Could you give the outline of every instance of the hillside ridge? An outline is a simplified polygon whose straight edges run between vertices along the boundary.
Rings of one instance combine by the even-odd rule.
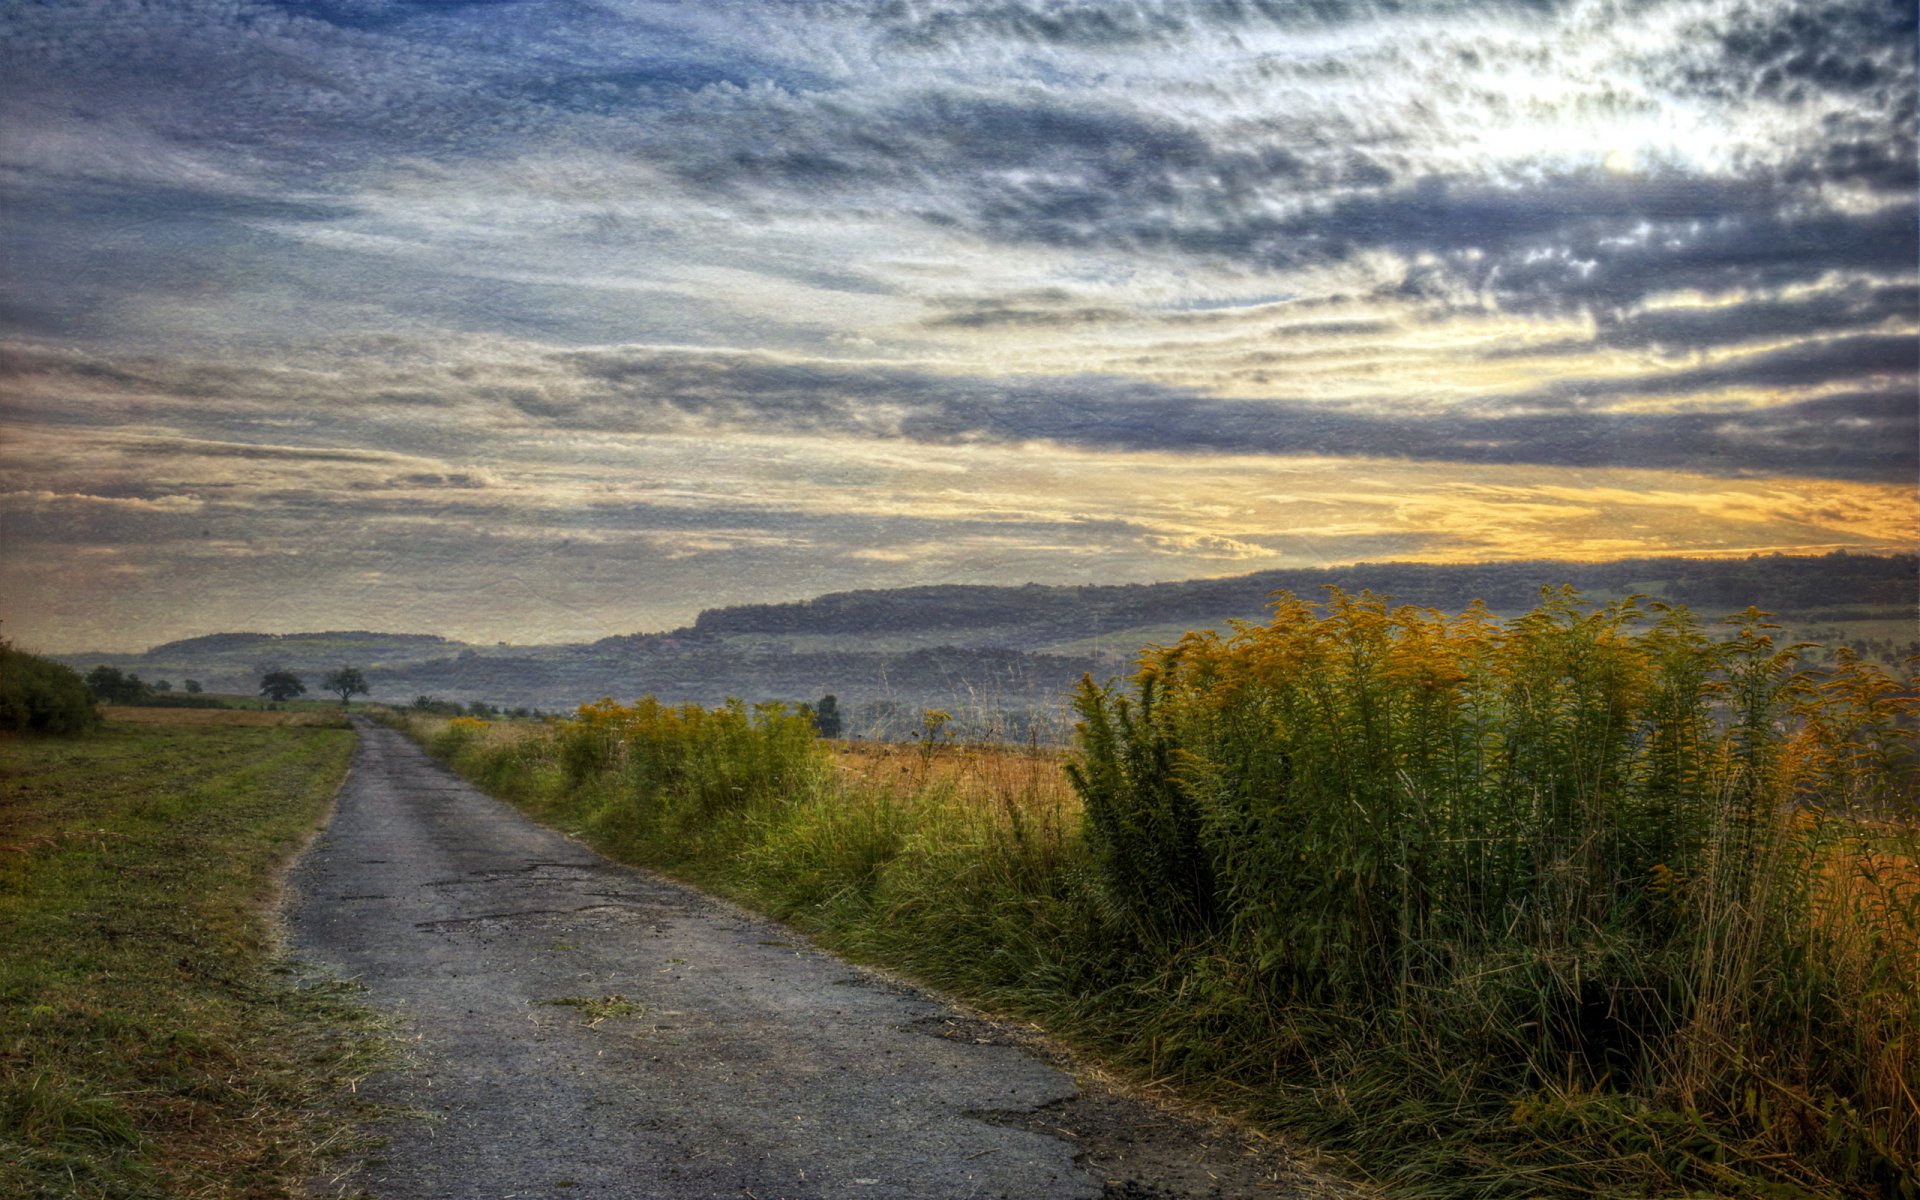
[[[1780,614],[1783,640],[1842,644],[1888,665],[1920,652],[1920,557],[1839,553],[1817,557],[1759,556],[1742,559],[1653,558],[1594,563],[1538,561],[1468,564],[1382,563],[1147,584],[1013,585],[953,584],[829,593],[803,601],[707,609],[688,626],[573,643],[476,645],[432,635],[341,631],[313,634],[218,634],[169,642],[137,655],[57,655],[82,672],[105,663],[147,678],[196,679],[209,690],[252,694],[264,669],[291,669],[310,680],[346,662],[363,669],[377,699],[405,704],[417,697],[563,709],[604,696],[715,704],[727,698],[811,700],[832,692],[860,727],[904,734],[915,728],[923,708],[984,714],[965,725],[1020,737],[1025,714],[1061,714],[1061,697],[1086,674],[1100,680],[1126,674],[1145,645],[1170,642],[1186,631],[1263,619],[1275,590],[1321,600],[1326,586],[1375,591],[1423,607],[1456,612],[1481,599],[1499,616],[1531,610],[1542,587],[1570,583],[1590,600],[1605,601],[1636,593],[1687,605],[1709,621],[1754,606]]]

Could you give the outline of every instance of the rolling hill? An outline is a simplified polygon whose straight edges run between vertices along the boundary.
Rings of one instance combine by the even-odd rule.
[[[347,631],[289,634],[229,633],[169,642],[137,655],[59,655],[82,671],[103,662],[151,679],[199,679],[209,690],[251,693],[264,670],[290,668],[311,680],[343,662],[361,667],[379,699],[402,703],[418,696],[560,710],[603,695],[717,703],[726,698],[809,699],[835,692],[861,732],[897,733],[911,727],[923,707],[947,708],[968,728],[1010,736],[1058,732],[1061,695],[1088,672],[1100,678],[1121,674],[1142,645],[1172,640],[1186,630],[1261,618],[1272,593],[1285,590],[1313,599],[1329,586],[1386,593],[1405,602],[1452,611],[1481,598],[1499,615],[1532,608],[1542,587],[1570,583],[1594,601],[1637,593],[1687,605],[1712,618],[1756,605],[1779,615],[1788,637],[1853,647],[1890,665],[1920,650],[1920,564],[1914,557],[1837,554],[1820,557],[1758,556],[1734,560],[1642,559],[1600,563],[1374,564],[1162,583],[1079,586],[949,585],[837,593],[790,602],[703,610],[689,627],[571,644],[478,646],[431,635]]]

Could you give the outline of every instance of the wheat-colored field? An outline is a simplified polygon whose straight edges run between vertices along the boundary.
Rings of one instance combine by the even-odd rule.
[[[139,707],[134,706],[101,706],[100,713],[105,720],[134,724],[173,726],[247,726],[344,727],[349,723],[344,715],[336,711],[295,710],[273,711],[257,709]]]
[[[862,790],[889,791],[902,800],[936,793],[951,802],[971,807],[998,808],[1013,805],[1075,811],[1079,807],[1064,771],[1065,752],[1056,748],[969,743],[941,745],[863,741],[834,742],[834,763],[844,785]]]

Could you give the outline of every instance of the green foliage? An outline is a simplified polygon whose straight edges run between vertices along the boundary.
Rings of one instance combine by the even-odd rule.
[[[1868,1194],[1920,1170],[1920,1047],[1902,1031],[1920,1027],[1920,905],[1905,856],[1876,913],[1835,913],[1835,879],[1858,884],[1861,836],[1893,815],[1911,822],[1912,700],[1880,672],[1849,658],[1831,675],[1803,674],[1756,610],[1736,618],[1733,638],[1712,642],[1683,609],[1624,601],[1589,609],[1567,588],[1504,626],[1475,609],[1457,618],[1334,590],[1325,610],[1282,596],[1269,624],[1194,636],[1148,655],[1131,697],[1085,685],[1073,781],[1083,798],[1101,895],[1113,898],[1107,933],[1149,950],[1160,971],[1143,985],[1207,997],[1239,1033],[1286,1049],[1276,1065],[1324,1078],[1348,1073],[1343,1106],[1316,1122],[1337,1140],[1366,1146],[1417,1096],[1481,1142],[1519,1123],[1567,1143],[1568,1156],[1490,1194],[1607,1178],[1619,1186],[1843,1189]],[[1223,1046],[1213,1039],[1156,1052],[1157,1070],[1219,1071]],[[1660,1123],[1682,1112],[1709,1131],[1695,1144],[1661,1141]],[[1881,838],[1915,849],[1911,825],[1894,825]],[[1356,1085],[1383,1074],[1404,1082],[1377,1092]]]
[[[361,672],[355,667],[344,665],[327,674],[323,679],[322,688],[339,696],[342,706],[346,707],[352,695],[364,695],[370,693],[367,683]]]
[[[82,733],[94,728],[98,722],[92,694],[79,674],[67,666],[27,653],[0,639],[0,730],[64,735]]]
[[[1084,802],[1087,846],[1099,871],[1094,877],[1104,909],[1116,926],[1147,947],[1160,947],[1211,929],[1217,913],[1214,869],[1203,850],[1200,810],[1177,784],[1172,763],[1173,743],[1157,725],[1157,680],[1143,677],[1136,704],[1086,681],[1074,702],[1080,717],[1081,759],[1067,766],[1068,776]]]
[[[306,687],[300,677],[292,671],[281,669],[265,672],[261,678],[260,694],[278,703],[283,703],[306,693]]]
[[[139,704],[152,696],[153,689],[133,673],[123,673],[119,669],[105,665],[99,665],[85,675],[84,683],[97,702],[111,704]]]
[[[630,707],[607,700],[581,708],[575,720],[555,725],[556,753],[570,780],[579,782],[592,772],[611,770],[619,774],[622,792],[641,810],[672,810],[676,815],[696,820],[705,815],[758,808],[809,782],[824,766],[810,721],[780,704],[748,707],[737,700],[714,710],[695,705],[669,707],[647,697]]]
[[[841,736],[843,725],[843,719],[836,694],[827,694],[820,699],[813,709],[813,721],[820,738],[835,739]]]

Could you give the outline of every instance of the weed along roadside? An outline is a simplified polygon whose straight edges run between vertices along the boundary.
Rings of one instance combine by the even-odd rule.
[[[339,1151],[355,1148],[352,1085],[378,1062],[383,1042],[348,985],[304,979],[280,956],[270,916],[279,870],[320,825],[345,772],[355,737],[343,720],[295,723],[250,713],[231,723],[197,710],[151,710],[136,724],[111,712],[99,730],[70,737],[7,736],[0,740],[0,1196],[29,1198],[295,1195]]]
[[[1808,671],[1757,612],[1710,630],[1679,608],[1583,604],[1563,590],[1526,616],[1500,624],[1476,609],[1454,616],[1336,592],[1324,608],[1283,597],[1270,622],[1150,651],[1125,687],[1081,690],[1077,741],[1067,763],[1022,751],[938,750],[915,770],[871,770],[877,750],[837,750],[786,709],[599,703],[545,726],[396,716],[404,730],[481,787],[614,856],[695,881],[811,932],[823,944],[1027,1020],[1130,1070],[1333,1149],[1392,1193],[1428,1196],[1724,1195],[1920,1197],[1920,842],[1914,827],[1914,690],[1844,653]]]

